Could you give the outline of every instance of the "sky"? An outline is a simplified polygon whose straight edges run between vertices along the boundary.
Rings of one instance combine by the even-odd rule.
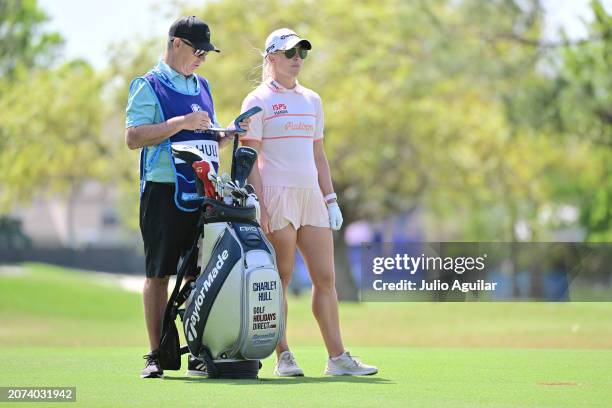
[[[151,0],[39,0],[39,5],[52,17],[48,27],[51,31],[59,31],[66,40],[64,54],[66,58],[82,58],[87,60],[97,68],[103,69],[107,64],[106,52],[112,44],[123,40],[162,37],[176,16],[168,16],[170,8],[169,1]],[[589,0],[542,0],[547,13],[547,21],[545,31],[545,38],[554,39],[560,27],[564,28],[571,38],[580,38],[587,35],[581,19],[590,19]],[[205,0],[182,0],[186,5],[201,6]],[[604,0],[604,4],[607,10],[612,10],[612,0]]]
[[[64,56],[69,59],[76,58],[82,58],[87,60],[97,68],[104,68],[107,64],[107,51],[112,44],[125,40],[135,40],[156,37],[163,37],[176,17],[168,15],[170,8],[171,1],[151,0],[38,0],[38,4],[49,16],[51,20],[47,26],[50,31],[57,31],[65,38]],[[181,0],[185,4],[198,6],[203,4],[203,0]],[[160,50],[164,47],[160,44]]]

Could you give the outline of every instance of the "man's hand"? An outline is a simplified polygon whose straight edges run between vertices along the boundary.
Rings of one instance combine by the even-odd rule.
[[[212,123],[207,112],[205,111],[197,111],[183,116],[183,123],[182,127],[186,130],[204,130],[210,128]]]
[[[225,136],[232,136],[236,133],[235,129],[235,125],[232,121],[227,127],[228,130],[225,132]],[[239,121],[239,126],[246,131],[242,134],[248,132],[250,121],[250,117],[246,119],[240,122]]]

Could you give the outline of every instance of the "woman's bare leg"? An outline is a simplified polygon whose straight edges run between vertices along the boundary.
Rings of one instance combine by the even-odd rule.
[[[339,323],[337,294],[335,287],[334,254],[332,231],[328,228],[309,226],[302,226],[297,232],[297,245],[305,261],[313,284],[312,295],[312,310],[318,322],[329,356],[334,358],[345,352],[341,337]]]
[[[290,224],[280,230],[277,230],[267,236],[274,248],[276,255],[277,268],[281,279],[284,297],[284,324],[285,330],[282,337],[279,341],[276,350],[278,356],[283,352],[289,350],[287,339],[287,313],[288,315],[287,299],[288,287],[291,281],[294,267],[296,246],[297,232],[293,226]]]

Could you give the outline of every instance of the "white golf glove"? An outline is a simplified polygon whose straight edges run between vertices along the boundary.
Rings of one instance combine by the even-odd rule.
[[[251,206],[251,205],[255,206],[256,212],[256,219],[258,223],[260,223],[261,215],[261,211],[259,202],[257,196],[254,194],[249,194],[245,202],[246,206]]]
[[[343,220],[342,214],[339,206],[337,202],[333,202],[327,205],[329,217],[330,225],[332,230],[340,230],[341,226],[342,226]]]

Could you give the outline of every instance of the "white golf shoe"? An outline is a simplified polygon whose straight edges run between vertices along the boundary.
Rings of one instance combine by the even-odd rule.
[[[293,355],[290,351],[283,351],[279,356],[274,371],[274,375],[281,377],[296,377],[304,375],[303,371],[297,364]]]
[[[338,357],[328,358],[327,365],[324,374],[327,375],[356,375],[354,376],[363,375],[375,375],[378,371],[377,367],[364,364],[352,356],[351,356],[349,351],[346,351]]]

